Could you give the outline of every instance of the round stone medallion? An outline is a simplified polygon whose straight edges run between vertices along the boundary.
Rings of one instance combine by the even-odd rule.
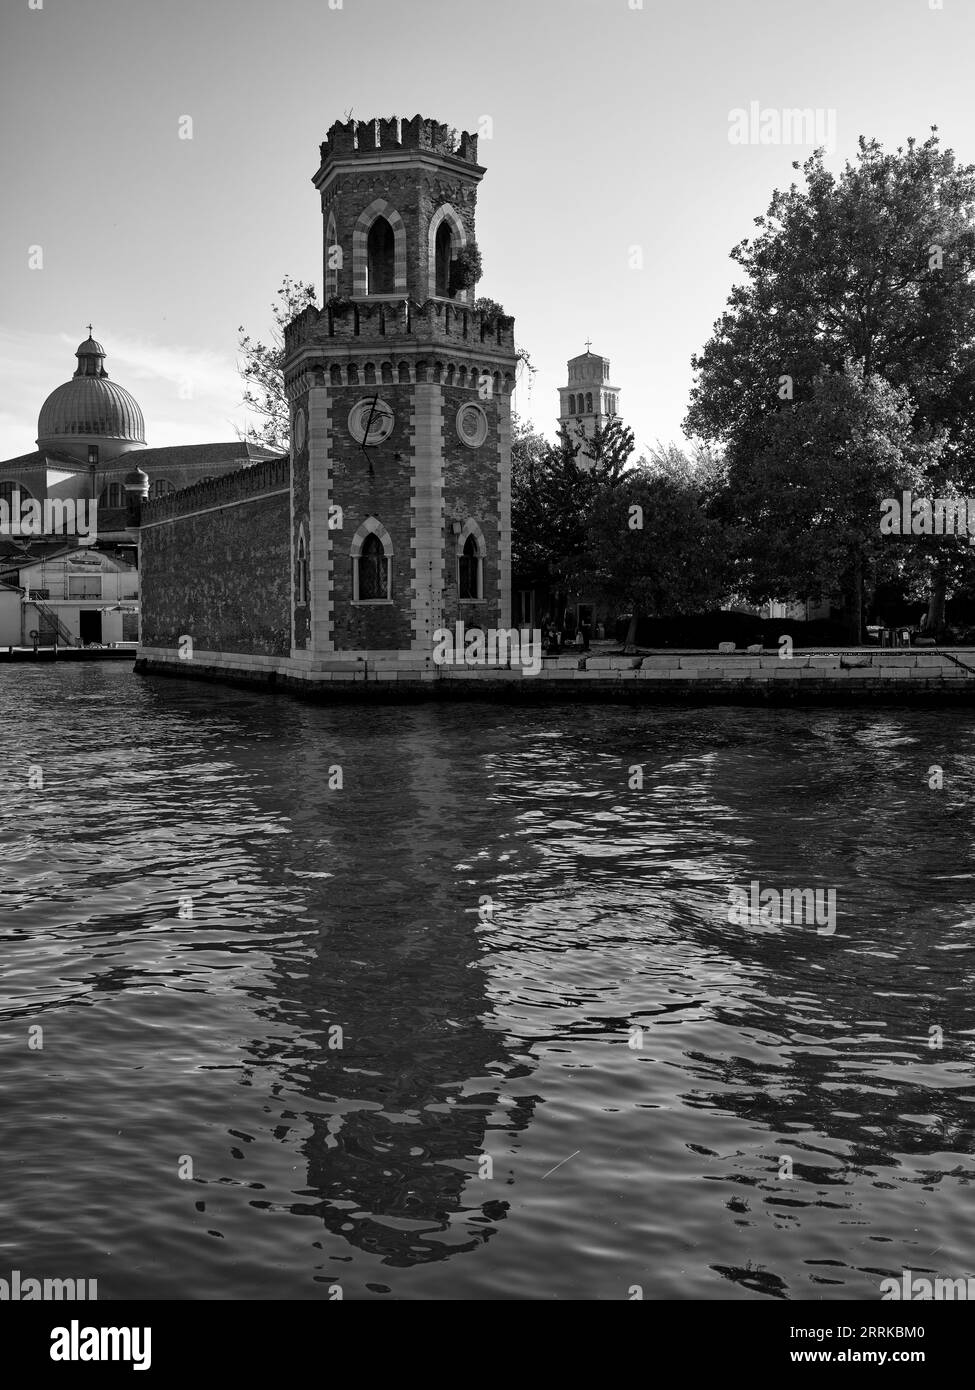
[[[473,403],[466,403],[458,410],[456,421],[458,434],[462,442],[471,448],[476,448],[483,444],[488,434],[488,421],[486,413],[480,406]]]

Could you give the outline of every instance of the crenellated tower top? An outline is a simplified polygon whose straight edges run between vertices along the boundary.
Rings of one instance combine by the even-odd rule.
[[[389,117],[333,123],[320,147],[323,170],[330,161],[348,156],[367,157],[378,152],[401,152],[420,151],[477,165],[477,136],[465,131],[459,134],[446,124],[417,115],[412,118]]]
[[[477,186],[485,171],[477,162],[477,137],[465,131],[460,134],[446,124],[418,115],[409,120],[395,117],[333,123],[321,148],[321,162],[312,180],[320,194],[324,228],[324,302],[409,299],[420,305],[431,299],[471,308],[479,270],[474,228]]]

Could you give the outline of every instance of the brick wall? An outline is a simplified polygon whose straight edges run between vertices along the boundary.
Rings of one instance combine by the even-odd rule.
[[[297,571],[299,539],[303,531],[309,567],[309,579],[311,574],[311,556],[310,494],[308,470],[308,442],[307,435],[308,397],[305,391],[294,404],[293,418],[299,409],[304,413],[306,437],[301,450],[296,447],[292,429],[293,459],[292,555],[295,572],[293,619],[294,645],[299,652],[311,644],[311,620],[310,597],[302,604],[297,601]]]
[[[360,215],[375,200],[381,198],[392,206],[402,220],[405,232],[407,285],[400,292],[422,303],[429,297],[429,230],[432,217],[442,204],[449,203],[462,224],[468,243],[475,239],[476,185],[474,179],[461,170],[446,167],[438,171],[395,166],[383,169],[339,176],[326,192],[323,203],[323,214],[327,231],[329,214],[335,217],[336,243],[342,248],[342,265],[336,276],[337,295],[344,298],[355,294],[353,272],[353,231]],[[328,260],[328,235],[325,240],[326,271]],[[464,297],[473,301],[473,293]]]
[[[448,531],[446,566],[445,618],[448,626],[461,619],[467,627],[498,626],[500,577],[499,554],[500,528],[499,497],[499,411],[507,408],[507,402],[496,397],[481,401],[476,388],[444,387],[444,500]],[[483,566],[483,603],[459,601],[456,539],[448,530],[452,518],[476,520],[483,534],[486,550]],[[488,422],[488,434],[482,445],[472,449],[461,441],[456,424],[458,409],[469,401],[478,404],[484,409]]]
[[[336,649],[409,649],[411,639],[410,424],[413,391],[409,384],[384,383],[379,385],[336,386],[329,392],[332,417],[332,497],[343,510],[343,529],[333,532],[333,635]],[[392,605],[362,606],[354,604],[349,550],[358,527],[372,514],[388,530],[393,546]],[[380,444],[367,446],[373,469],[371,476],[367,459],[348,433],[348,414],[357,402],[378,392],[394,411],[396,424],[388,438]]]
[[[290,503],[287,491],[290,475],[289,460],[273,460],[148,502],[142,509],[141,558],[142,646],[166,648],[178,646],[180,636],[191,636],[195,649],[286,656],[290,653]]]

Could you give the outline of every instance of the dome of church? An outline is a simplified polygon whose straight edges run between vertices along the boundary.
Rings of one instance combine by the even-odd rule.
[[[145,427],[141,409],[129,392],[109,379],[104,367],[105,349],[90,336],[77,349],[78,368],[71,379],[54,390],[43,403],[39,416],[37,440],[39,447],[104,440],[128,446],[145,445]]]

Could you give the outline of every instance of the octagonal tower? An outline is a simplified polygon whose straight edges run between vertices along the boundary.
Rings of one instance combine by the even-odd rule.
[[[292,654],[299,659],[391,658],[415,665],[429,661],[436,629],[462,620],[466,627],[507,627],[510,607],[510,534],[511,396],[516,364],[512,318],[473,308],[478,257],[475,235],[476,190],[485,171],[477,162],[477,138],[419,117],[333,124],[321,149],[321,163],[313,181],[321,196],[324,225],[325,307],[306,309],[285,331],[285,380],[292,411]]]

